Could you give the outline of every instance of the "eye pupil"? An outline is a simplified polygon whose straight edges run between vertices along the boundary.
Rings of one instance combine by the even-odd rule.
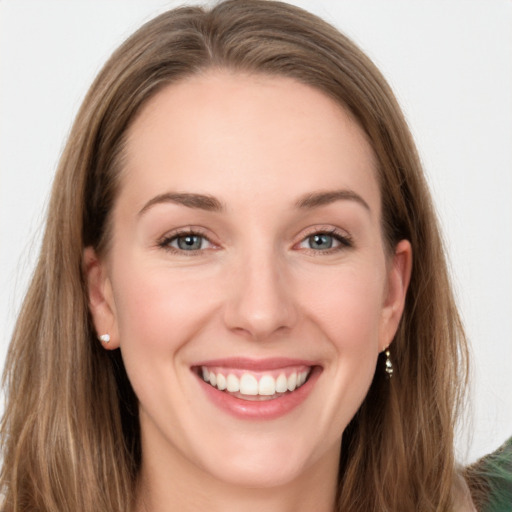
[[[328,249],[332,248],[333,244],[333,236],[323,233],[317,233],[319,234],[312,235],[309,239],[310,247],[316,249]]]
[[[185,235],[187,236],[182,236],[177,239],[177,243],[179,248],[183,250],[197,250],[201,248],[202,244],[202,237],[197,235]]]

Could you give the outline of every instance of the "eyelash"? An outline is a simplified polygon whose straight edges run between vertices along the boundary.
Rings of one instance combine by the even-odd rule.
[[[299,246],[308,241],[311,237],[325,235],[332,237],[340,245],[322,250],[316,250],[312,248],[303,248],[307,251],[316,255],[323,255],[330,254],[354,247],[352,238],[347,234],[342,234],[335,228],[324,229],[318,228],[311,228],[311,230],[303,236],[299,243],[294,245],[294,247]],[[198,249],[188,250],[180,249],[172,246],[171,243],[179,239],[187,236],[194,237],[199,237],[215,247],[215,245],[202,230],[195,228],[187,228],[166,235],[157,243],[158,247],[172,253],[189,256],[193,256],[206,250],[202,248]]]
[[[199,237],[215,247],[215,245],[208,237],[204,232],[197,228],[187,228],[166,235],[159,241],[157,245],[161,248],[169,252],[182,255],[191,256],[195,255],[205,250],[205,249],[184,250],[174,247],[170,245],[173,241],[189,236],[190,237]]]
[[[312,248],[304,248],[309,252],[315,255],[327,255],[355,247],[352,238],[346,233],[341,233],[337,228],[330,228],[324,229],[316,227],[305,234],[298,245],[305,243],[314,236],[325,235],[332,237],[340,245],[323,250],[316,250]]]

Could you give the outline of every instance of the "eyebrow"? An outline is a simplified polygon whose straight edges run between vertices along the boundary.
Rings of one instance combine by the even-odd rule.
[[[354,201],[362,206],[371,213],[370,207],[368,204],[361,196],[352,190],[342,189],[343,190],[323,191],[309,193],[301,197],[296,203],[296,207],[300,209],[311,209],[330,204],[340,200],[345,200]]]
[[[138,213],[139,216],[143,214],[154,205],[159,204],[172,203],[185,206],[189,208],[193,208],[216,212],[220,212],[224,210],[222,203],[216,198],[212,196],[194,193],[175,193],[170,192],[158,195],[149,200]]]
[[[193,193],[177,193],[170,192],[158,195],[149,200],[138,213],[139,217],[152,207],[157,204],[173,203],[190,208],[201,209],[206,211],[219,212],[224,211],[224,206],[215,196]],[[358,194],[350,190],[335,190],[333,191],[322,191],[309,193],[301,197],[295,204],[296,208],[303,209],[311,209],[327,205],[340,200],[348,200],[357,202],[370,212],[371,210],[367,202]]]

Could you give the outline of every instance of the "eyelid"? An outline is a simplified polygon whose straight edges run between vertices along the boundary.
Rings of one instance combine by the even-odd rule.
[[[177,228],[168,232],[157,240],[156,246],[167,251],[182,255],[189,256],[196,255],[205,251],[219,248],[219,245],[212,241],[212,237],[208,235],[205,229],[197,226],[187,226],[185,227]],[[205,239],[212,247],[201,249],[185,251],[171,246],[170,243],[179,237],[190,236],[191,234]]]
[[[306,230],[301,233],[299,241],[294,244],[294,248],[302,249],[308,251],[310,251],[316,254],[328,254],[332,252],[335,252],[352,248],[354,244],[352,236],[346,231],[331,225],[319,225],[306,228]],[[323,250],[317,250],[309,248],[304,248],[298,247],[310,237],[317,234],[324,234],[332,236],[339,242],[338,246]]]
[[[157,240],[156,247],[178,254],[191,256],[209,250],[215,250],[220,248],[220,245],[212,240],[212,237],[204,228],[197,226],[186,226],[169,231]],[[292,245],[294,249],[300,249],[319,254],[321,253],[326,254],[352,248],[354,245],[352,236],[346,231],[331,225],[317,225],[306,228],[300,235],[300,239]],[[212,246],[207,248],[186,251],[171,246],[170,243],[177,238],[189,235],[194,235],[204,238]],[[316,234],[326,234],[335,238],[339,244],[335,247],[322,250],[318,250],[310,248],[301,248],[300,244],[304,243],[307,239]]]

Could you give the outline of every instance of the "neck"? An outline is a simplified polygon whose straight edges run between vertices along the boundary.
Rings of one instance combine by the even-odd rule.
[[[136,512],[169,512],[177,510],[184,512],[207,510],[211,512],[262,512],[311,512],[333,512],[335,505],[339,456],[338,449],[334,448],[332,453],[328,453],[322,458],[303,471],[292,481],[276,486],[254,487],[242,486],[220,480],[195,466],[183,464],[175,460],[162,465],[162,461],[143,461],[138,487]]]

